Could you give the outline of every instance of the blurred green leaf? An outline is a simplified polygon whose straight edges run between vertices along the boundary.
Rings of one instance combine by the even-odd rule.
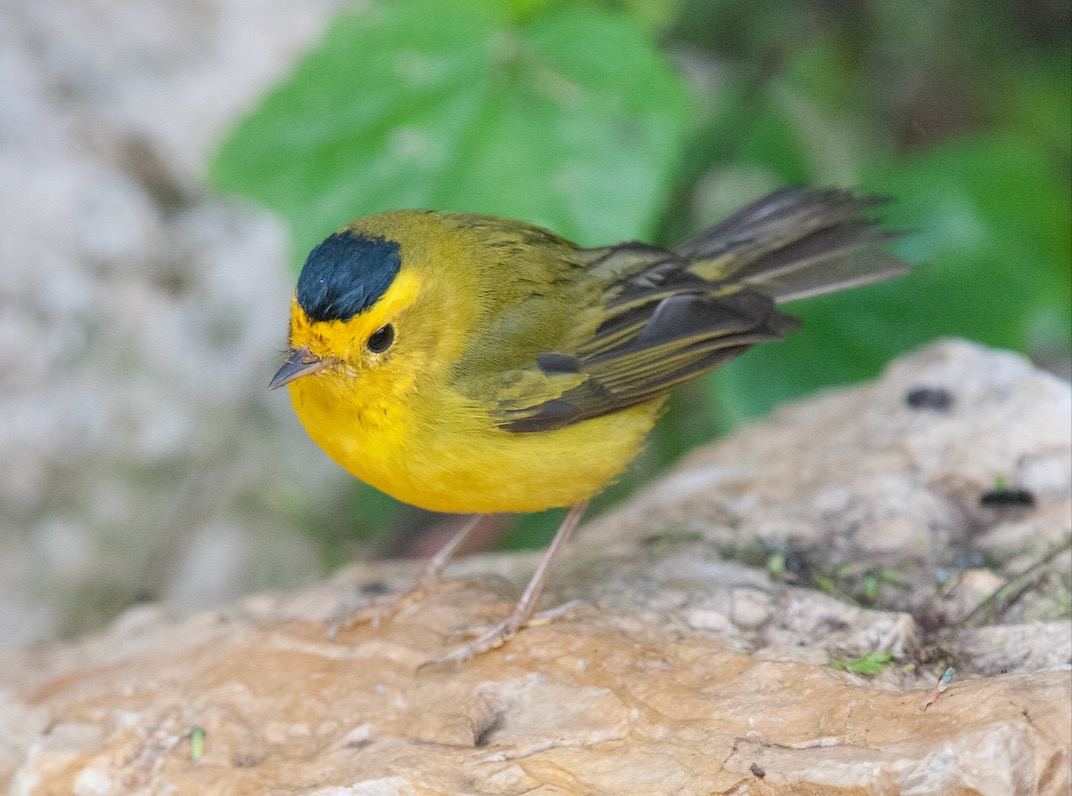
[[[861,106],[867,101],[865,86],[858,78],[859,65],[855,62],[849,51],[854,43],[828,34],[802,50],[787,66],[786,79],[819,105],[830,110],[841,110]]]
[[[1067,50],[1043,63],[1016,63],[1000,73],[1001,105],[1005,125],[1036,145],[1042,151],[1053,151],[1058,155],[1057,171],[1064,174],[1067,181],[1072,153],[1072,122],[1072,84],[1068,77],[1072,61]]]
[[[592,245],[649,234],[668,193],[669,176],[681,149],[688,107],[683,81],[633,18],[592,8],[551,8],[516,27],[498,5],[460,0],[402,0],[338,18],[316,50],[244,121],[219,151],[211,170],[219,187],[260,201],[290,220],[300,252],[357,215],[404,207],[481,212],[525,219]]]
[[[888,652],[871,652],[855,659],[847,660],[834,659],[829,664],[833,668],[866,676],[876,676],[893,663],[893,656]]]
[[[970,139],[939,147],[912,159],[875,166],[867,181],[901,198],[887,213],[894,224],[913,225],[919,232],[905,239],[899,249],[909,258],[931,264],[920,273],[932,283],[912,298],[924,311],[923,334],[939,334],[937,320],[951,333],[963,335],[993,345],[1026,350],[1033,315],[1048,309],[1070,310],[1069,276],[1072,265],[1072,212],[1066,176],[1055,173],[1047,156],[1030,141],[1017,136]]]

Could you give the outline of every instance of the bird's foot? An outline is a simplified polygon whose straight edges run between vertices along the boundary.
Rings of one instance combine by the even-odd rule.
[[[431,668],[436,669],[441,668],[456,667],[473,657],[501,646],[514,637],[525,623],[523,617],[519,622],[518,617],[512,616],[486,630],[471,642],[460,647],[444,655],[433,658],[425,662],[418,667],[418,672]]]
[[[472,628],[462,631],[461,635],[477,636],[474,640],[444,655],[429,660],[418,666],[418,672],[427,669],[457,667],[471,658],[502,646],[513,638],[523,627],[540,625],[552,622],[581,604],[582,600],[572,600],[558,607],[529,615],[525,612],[517,610],[505,620],[491,627]]]

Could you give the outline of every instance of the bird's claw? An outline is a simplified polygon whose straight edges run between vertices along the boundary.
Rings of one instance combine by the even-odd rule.
[[[550,623],[584,602],[580,600],[571,600],[564,604],[529,616],[516,612],[505,620],[491,627],[470,628],[455,633],[450,637],[465,636],[477,636],[474,640],[446,654],[429,660],[418,666],[418,672],[428,669],[445,668],[447,664],[459,666],[471,658],[502,646],[513,638],[522,627],[532,626]]]
[[[501,646],[514,637],[522,626],[526,623],[524,618],[512,616],[506,620],[488,629],[471,642],[460,647],[446,654],[426,661],[417,668],[418,672],[428,669],[445,668],[448,664],[456,667],[473,657]]]

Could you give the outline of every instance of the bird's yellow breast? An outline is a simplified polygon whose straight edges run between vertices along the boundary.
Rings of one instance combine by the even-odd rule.
[[[496,427],[486,415],[446,387],[425,395],[417,392],[398,394],[331,373],[321,373],[294,381],[289,387],[295,411],[311,437],[337,463],[359,479],[400,500],[429,510],[460,513],[527,512],[571,505],[594,495],[619,475],[639,451],[661,408],[662,399],[551,431],[515,434]]]

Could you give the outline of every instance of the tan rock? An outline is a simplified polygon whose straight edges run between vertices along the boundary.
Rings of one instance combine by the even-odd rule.
[[[1072,566],[1065,538],[1070,484],[1059,480],[1072,441],[1062,434],[1070,403],[1068,385],[1038,373],[1011,355],[951,342],[900,360],[877,384],[839,391],[785,409],[773,418],[696,455],[631,503],[589,525],[552,579],[547,604],[579,598],[585,603],[551,624],[527,628],[511,643],[451,671],[416,671],[419,664],[458,643],[455,631],[499,619],[534,564],[534,554],[473,557],[457,563],[453,574],[482,575],[441,590],[382,626],[346,629],[329,641],[325,625],[358,585],[399,588],[412,576],[412,566],[393,563],[355,568],[331,582],[289,597],[258,595],[230,608],[173,621],[160,605],[129,610],[108,632],[68,645],[37,645],[0,654],[0,777],[17,796],[44,794],[712,794],[885,793],[1066,794],[1072,786],[1072,627],[1066,609]],[[1008,509],[979,504],[1000,462],[1034,501]],[[905,409],[903,391],[917,384],[945,387],[953,394],[956,417]],[[847,591],[858,581],[861,595],[892,610],[856,606]],[[933,687],[950,663],[958,672],[942,693]],[[972,564],[975,539],[993,568]],[[195,760],[193,732],[204,728],[203,753]]]
[[[529,629],[504,649],[447,672],[414,673],[416,665],[444,648],[447,629],[461,619],[489,619],[508,609],[505,603],[482,602],[486,593],[468,590],[436,595],[420,609],[378,629],[361,628],[327,642],[323,623],[307,621],[258,626],[239,616],[198,617],[176,627],[155,629],[132,658],[43,680],[22,695],[23,710],[48,711],[49,723],[19,755],[4,759],[12,794],[197,793],[532,793],[602,794],[835,792],[939,793],[961,788],[980,794],[1057,793],[1068,786],[1072,683],[1067,669],[956,682],[924,713],[919,707],[924,691],[872,686],[861,677],[803,663],[763,660],[729,651],[706,636],[647,626],[642,634],[625,631],[597,613]],[[195,724],[206,731],[203,757],[192,759],[190,733]]]

